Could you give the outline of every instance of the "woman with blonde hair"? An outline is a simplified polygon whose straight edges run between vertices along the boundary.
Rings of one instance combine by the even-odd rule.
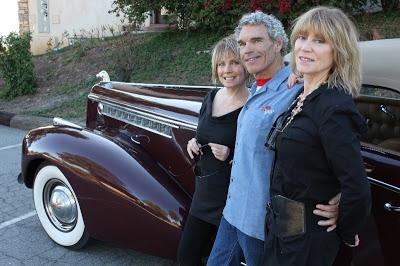
[[[197,156],[196,171],[196,185],[190,209],[178,250],[178,261],[180,265],[203,265],[202,257],[212,245],[212,239],[218,228],[227,196],[231,169],[231,161],[233,157],[236,137],[237,118],[248,96],[246,81],[249,75],[241,63],[239,55],[239,49],[236,39],[232,36],[224,38],[215,45],[212,54],[212,76],[213,82],[222,84],[223,88],[210,91],[205,98],[201,106],[196,136],[187,143],[187,152],[192,159]]]
[[[276,122],[267,139],[266,146],[276,151],[274,171],[271,180],[271,196],[266,219],[266,238],[265,265],[294,265],[299,266],[332,265],[342,241],[351,246],[358,245],[358,235],[369,214],[371,205],[370,190],[361,155],[359,137],[366,127],[364,118],[359,113],[352,98],[357,95],[361,86],[361,77],[360,58],[357,40],[358,35],[354,25],[348,17],[339,9],[326,7],[315,7],[296,19],[291,36],[293,71],[304,78],[304,89],[291,106]],[[341,193],[337,226],[335,230],[328,232],[318,225],[318,216],[312,213],[316,204],[326,202],[337,193]]]

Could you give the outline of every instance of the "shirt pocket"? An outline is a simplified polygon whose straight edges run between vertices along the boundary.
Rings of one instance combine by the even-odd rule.
[[[267,135],[271,128],[275,118],[275,114],[272,110],[271,112],[267,111],[263,111],[259,109],[255,109],[253,110],[249,110],[241,120],[238,125],[242,134],[239,133],[238,136],[244,138],[243,140],[245,140],[247,145],[251,148],[256,150],[260,149],[264,149],[264,145]]]

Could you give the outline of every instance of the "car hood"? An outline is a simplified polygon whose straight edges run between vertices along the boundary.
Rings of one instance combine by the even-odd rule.
[[[363,83],[366,84],[390,88],[400,92],[400,37],[395,39],[387,39],[371,41],[360,42],[360,47],[362,58]]]

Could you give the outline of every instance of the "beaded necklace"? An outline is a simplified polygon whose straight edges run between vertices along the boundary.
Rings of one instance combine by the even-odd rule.
[[[295,102],[297,102],[295,107],[292,110],[290,116],[286,121],[284,125],[281,130],[282,133],[293,120],[296,115],[302,111],[302,106],[303,108],[304,101],[306,97],[303,92],[296,98]]]

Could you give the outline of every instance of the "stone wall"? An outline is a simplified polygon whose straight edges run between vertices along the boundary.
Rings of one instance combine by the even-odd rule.
[[[29,23],[29,15],[28,0],[18,0],[18,4],[19,28],[19,32],[20,34],[31,31],[30,30]]]

